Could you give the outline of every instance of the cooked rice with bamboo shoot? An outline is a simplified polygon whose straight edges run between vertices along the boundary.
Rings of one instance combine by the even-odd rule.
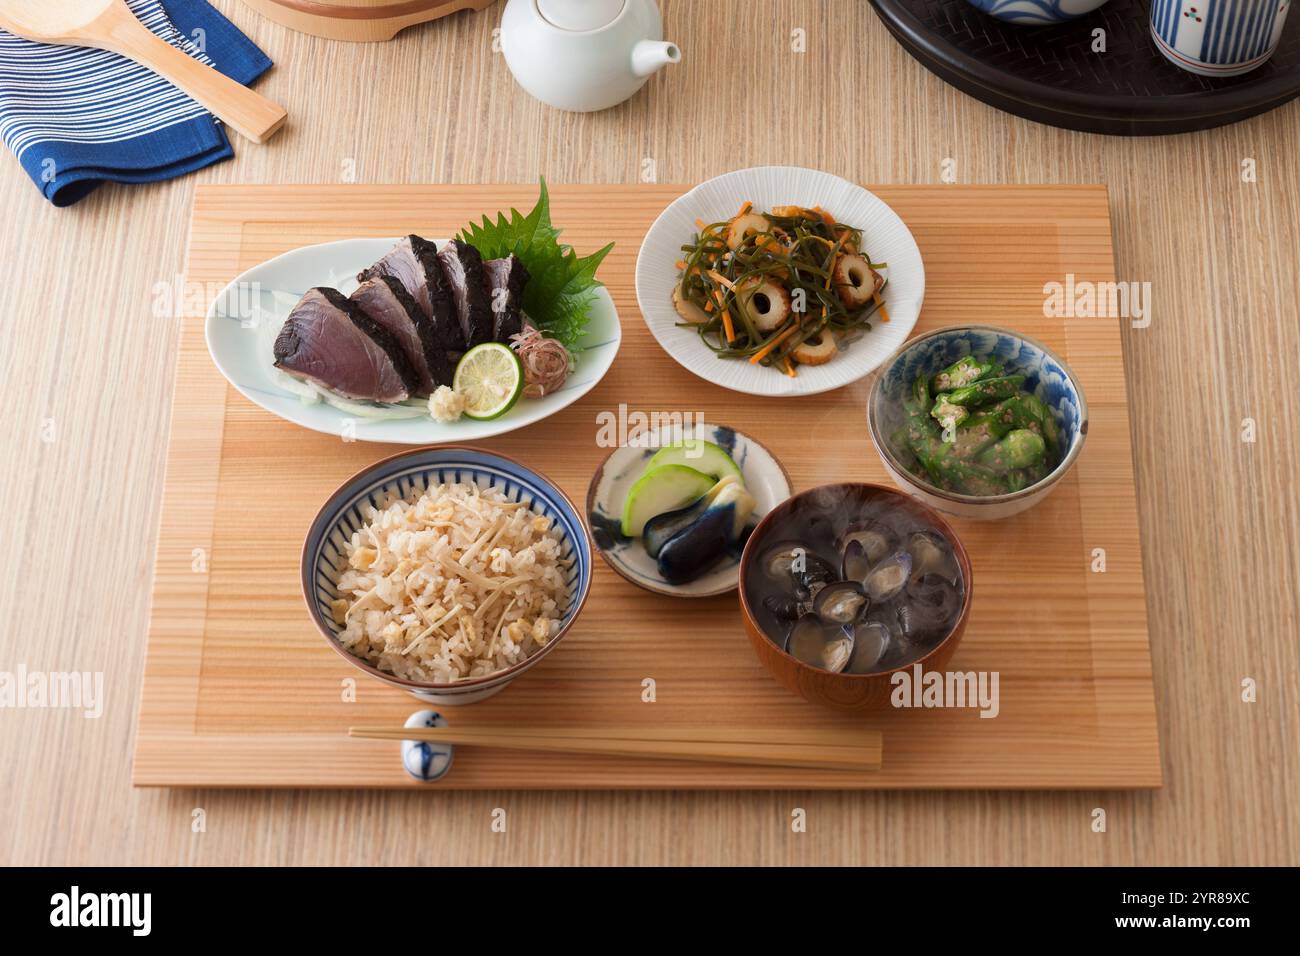
[[[529,657],[557,635],[570,600],[563,543],[551,520],[493,488],[483,489],[465,482],[430,486],[411,501],[395,497],[377,509],[367,508],[366,523],[353,533],[344,550],[347,565],[337,583],[337,596],[331,607],[343,648],[370,664],[404,679],[440,684],[492,674]]]

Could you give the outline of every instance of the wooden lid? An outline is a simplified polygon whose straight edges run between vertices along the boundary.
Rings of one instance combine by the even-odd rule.
[[[275,22],[297,31],[333,39],[358,42],[388,41],[403,29],[465,9],[482,10],[496,0],[243,0],[246,4]]]

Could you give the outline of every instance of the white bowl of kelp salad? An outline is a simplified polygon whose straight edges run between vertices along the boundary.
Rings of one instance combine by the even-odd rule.
[[[867,410],[871,438],[895,484],[940,511],[958,517],[985,520],[1005,518],[1037,505],[1053,490],[1078,459],[1088,430],[1087,408],[1081,385],[1065,363],[1046,346],[1013,330],[986,326],[964,326],[935,330],[909,341],[882,369],[870,391]]]
[[[740,392],[762,396],[815,395],[856,381],[871,373],[905,341],[918,319],[926,280],[919,248],[903,220],[881,199],[864,188],[831,174],[803,168],[770,166],[734,171],[704,182],[669,205],[649,230],[638,255],[636,277],[638,303],[648,328],[673,360],[707,381]]]

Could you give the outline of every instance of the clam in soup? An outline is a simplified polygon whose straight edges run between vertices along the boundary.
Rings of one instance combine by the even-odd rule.
[[[865,503],[843,500],[831,490],[799,502],[772,527],[743,584],[749,605],[766,637],[800,661],[831,672],[857,674],[879,673],[906,666],[925,656],[948,636],[961,614],[966,584],[951,543],[934,525],[886,500]]]

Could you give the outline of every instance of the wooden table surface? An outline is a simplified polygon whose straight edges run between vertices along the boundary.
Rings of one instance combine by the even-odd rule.
[[[406,32],[390,45],[354,46],[292,35],[231,0],[214,1],[280,64],[260,88],[290,108],[290,128],[265,148],[236,142],[237,159],[170,184],[104,188],[70,210],[52,209],[10,158],[2,162],[3,258],[9,277],[0,311],[5,433],[0,505],[8,533],[0,555],[0,671],[102,671],[105,709],[97,720],[67,709],[0,710],[0,863],[325,864],[364,863],[1300,864],[1297,613],[1300,606],[1296,358],[1300,353],[1300,105],[1200,135],[1130,140],[1059,131],[1002,114],[943,85],[897,47],[860,0],[667,0],[666,33],[686,55],[625,106],[590,116],[556,113],[521,94],[492,44],[501,6]],[[188,213],[195,183],[454,182],[638,182],[694,182],[733,168],[770,162],[819,167],[863,183],[963,183],[1104,183],[1110,187],[1118,277],[1151,284],[1150,326],[1124,329],[1165,788],[1142,793],[649,793],[132,791],[129,776],[170,405],[179,325],[164,301],[184,275]],[[807,832],[791,832],[794,809],[806,811]],[[1095,808],[1105,810],[1106,832],[1094,832]]]

